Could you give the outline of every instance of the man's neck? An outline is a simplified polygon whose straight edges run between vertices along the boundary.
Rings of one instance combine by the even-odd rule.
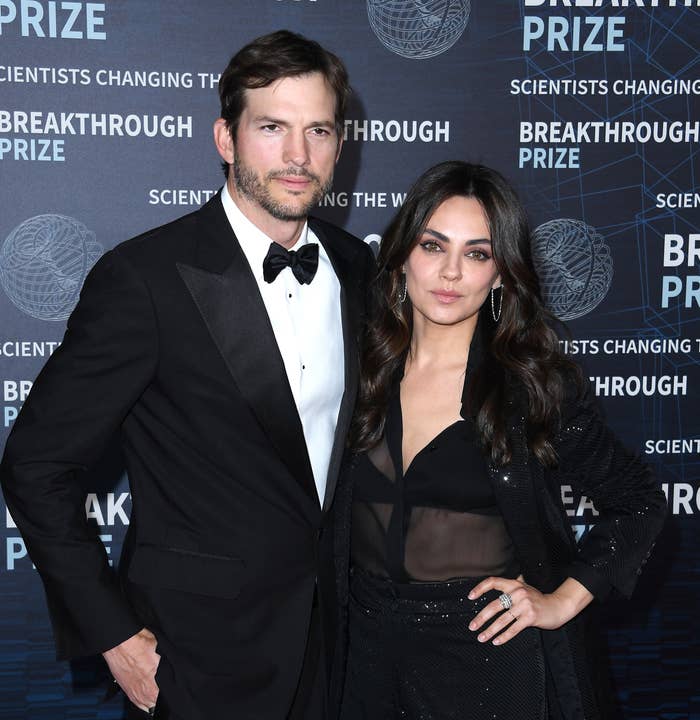
[[[286,249],[290,249],[295,245],[299,238],[306,222],[306,218],[295,220],[281,220],[274,217],[259,205],[238,192],[234,182],[229,176],[227,187],[230,197],[244,216],[273,241],[281,245]]]

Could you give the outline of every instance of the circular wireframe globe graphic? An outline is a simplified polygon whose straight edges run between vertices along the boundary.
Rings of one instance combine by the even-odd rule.
[[[425,59],[441,54],[450,48],[462,35],[468,23],[471,9],[471,0],[367,0],[367,7],[370,26],[377,37],[387,49],[403,57],[411,59]]]
[[[560,320],[570,320],[587,314],[601,302],[609,290],[613,275],[613,264],[610,250],[603,236],[594,228],[581,221],[569,219],[559,219],[544,223],[534,230],[532,237],[532,248],[533,260],[540,279],[543,299],[549,310]]]
[[[0,283],[10,299],[22,312],[39,319],[53,321],[65,320],[74,308],[86,275],[103,252],[103,248],[96,242],[95,234],[79,221],[70,217],[53,214],[44,214],[29,219],[19,225],[7,237],[0,250]]]

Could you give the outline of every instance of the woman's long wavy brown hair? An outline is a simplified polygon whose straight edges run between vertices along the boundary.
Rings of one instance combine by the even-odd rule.
[[[372,288],[372,305],[362,357],[359,399],[350,434],[350,447],[359,452],[377,445],[383,434],[392,381],[402,369],[411,343],[413,319],[411,301],[400,302],[402,266],[419,240],[431,216],[444,201],[454,196],[474,197],[484,210],[490,229],[493,257],[502,281],[502,309],[499,322],[492,321],[490,302],[485,303],[480,312],[479,326],[484,343],[482,361],[473,374],[467,392],[470,411],[474,416],[484,452],[499,466],[512,459],[505,427],[514,398],[518,398],[516,408],[526,413],[528,444],[535,457],[547,467],[556,464],[556,455],[550,440],[558,428],[565,392],[572,379],[580,386],[580,371],[560,351],[558,337],[552,326],[553,319],[543,306],[538,279],[531,258],[529,230],[525,212],[514,190],[498,172],[484,166],[458,161],[447,161],[430,168],[412,185],[404,203],[384,234],[378,260],[379,270]]]

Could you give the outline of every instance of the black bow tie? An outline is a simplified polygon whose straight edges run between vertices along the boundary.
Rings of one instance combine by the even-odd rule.
[[[319,245],[314,243],[308,243],[304,245],[297,251],[289,251],[276,242],[272,242],[263,263],[263,274],[265,282],[272,283],[281,271],[286,267],[290,267],[295,277],[300,284],[309,284],[314,277],[318,266]]]

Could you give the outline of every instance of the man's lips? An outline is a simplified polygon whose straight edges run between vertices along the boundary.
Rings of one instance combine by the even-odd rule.
[[[275,179],[288,189],[297,190],[302,190],[309,186],[312,182],[312,178],[304,176],[280,176]]]

